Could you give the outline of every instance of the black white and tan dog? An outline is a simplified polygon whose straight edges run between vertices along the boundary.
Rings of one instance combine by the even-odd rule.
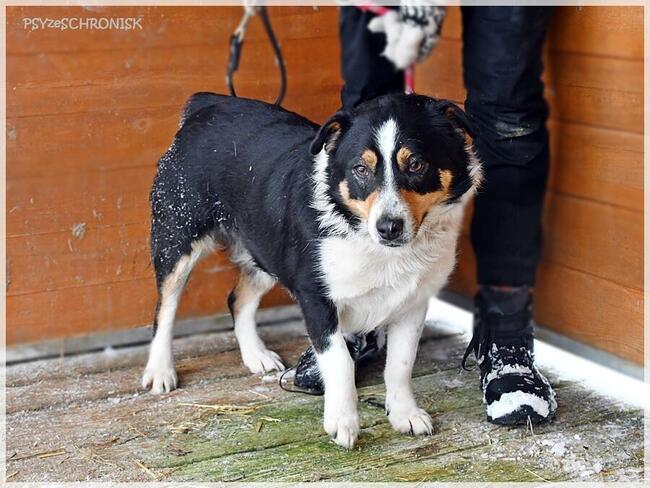
[[[344,336],[386,327],[387,355],[385,371],[386,409],[391,426],[402,433],[431,434],[431,417],[416,405],[411,383],[411,374],[429,298],[440,290],[454,267],[457,241],[464,206],[481,181],[481,168],[471,148],[472,130],[463,111],[453,103],[417,95],[388,95],[365,103],[349,112],[339,111],[320,127],[296,114],[262,102],[200,92],[189,99],[181,118],[181,126],[170,148],[160,159],[151,194],[152,212],[151,247],[159,294],[150,354],[142,382],[156,394],[174,389],[177,382],[172,353],[172,329],[179,298],[195,263],[212,250],[225,248],[242,273],[229,301],[243,362],[254,373],[285,369],[279,356],[265,347],[257,332],[254,316],[262,296],[278,282],[286,287],[301,307],[325,387],[324,428],[340,446],[352,448],[360,432],[353,364]]]

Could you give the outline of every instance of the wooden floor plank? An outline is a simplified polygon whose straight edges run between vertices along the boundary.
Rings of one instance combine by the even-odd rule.
[[[14,481],[73,481],[77,480],[146,481],[158,480],[231,481],[379,481],[476,480],[507,481],[639,479],[642,465],[642,414],[551,375],[560,405],[555,423],[534,428],[534,436],[525,428],[499,428],[486,422],[476,372],[458,372],[458,364],[467,340],[439,329],[426,333],[416,362],[414,387],[421,406],[433,416],[436,429],[434,436],[415,438],[392,432],[383,413],[382,359],[359,370],[360,411],[363,429],[358,447],[349,453],[332,444],[321,428],[322,398],[285,392],[278,387],[276,375],[253,376],[242,366],[232,331],[180,338],[174,342],[182,388],[160,397],[145,393],[137,386],[146,355],[145,345],[118,351],[8,366],[7,374],[7,462]],[[262,336],[291,365],[307,345],[302,322],[296,321],[262,328]],[[254,407],[251,413],[222,415],[192,404],[222,404]]]
[[[250,418],[234,419],[229,422],[208,422],[198,435],[180,435],[173,441],[183,452],[192,451],[185,456],[167,456],[166,461],[148,460],[149,464],[157,469],[175,468],[171,478],[176,480],[217,479],[260,481],[271,478],[280,481],[309,481],[313,472],[322,479],[361,481],[385,481],[383,470],[391,465],[396,480],[406,477],[410,481],[446,479],[470,481],[492,476],[501,469],[500,481],[534,481],[531,471],[535,470],[547,479],[568,479],[561,473],[553,472],[553,462],[540,466],[536,459],[506,460],[506,465],[483,462],[478,471],[458,472],[454,466],[460,454],[494,445],[494,451],[502,453],[504,459],[518,450],[536,448],[545,437],[566,439],[565,430],[582,437],[594,429],[594,423],[606,423],[621,416],[621,411],[594,397],[589,407],[581,412],[570,408],[560,412],[559,423],[536,428],[534,437],[525,429],[499,429],[485,422],[479,393],[472,381],[459,380],[457,372],[448,370],[418,378],[415,383],[420,405],[433,415],[437,430],[433,437],[415,438],[405,437],[392,431],[386,420],[380,404],[363,400],[381,400],[383,394],[381,384],[359,389],[361,401],[362,434],[358,446],[352,454],[343,452],[330,442],[324,434],[313,428],[322,413],[319,401],[310,398],[281,400],[282,404],[269,406]],[[575,394],[565,386],[558,389],[558,397],[568,403],[590,396],[584,391]],[[255,430],[258,420],[265,417],[281,419],[279,423],[269,422],[265,435]],[[403,464],[417,460],[418,478],[408,478],[411,472]],[[446,395],[441,395],[440,386],[445,383],[454,385]],[[422,463],[428,459],[429,474],[422,472]],[[201,456],[215,456],[199,462]],[[167,452],[161,447],[157,453]],[[230,449],[232,454],[223,456]],[[304,422],[307,416],[312,422]],[[439,456],[446,458],[436,462]]]

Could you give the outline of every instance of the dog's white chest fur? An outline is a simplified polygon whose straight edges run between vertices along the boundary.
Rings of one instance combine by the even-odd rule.
[[[368,331],[389,323],[409,308],[437,293],[446,282],[454,266],[457,240],[461,211],[435,226],[428,226],[407,246],[390,249],[362,236],[326,238],[321,245],[321,263],[329,295],[337,307],[341,329],[346,333]]]

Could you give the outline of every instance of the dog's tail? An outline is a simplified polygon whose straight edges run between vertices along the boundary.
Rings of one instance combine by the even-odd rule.
[[[203,108],[217,104],[217,103],[226,96],[208,92],[199,92],[192,95],[188,100],[183,108],[179,122],[179,128],[183,126],[186,121],[189,117]]]

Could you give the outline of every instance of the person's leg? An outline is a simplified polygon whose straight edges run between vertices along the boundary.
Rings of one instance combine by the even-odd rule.
[[[465,83],[467,90],[466,110],[480,131],[475,143],[485,169],[485,182],[475,201],[474,218],[472,222],[472,242],[477,259],[479,283],[510,286],[533,285],[541,244],[541,228],[540,219],[548,169],[548,134],[546,129],[547,105],[543,97],[542,70],[542,46],[550,10],[542,7],[468,7],[463,9],[463,59]]]
[[[467,96],[465,107],[479,134],[474,142],[485,171],[485,182],[475,199],[471,233],[472,244],[476,255],[480,290],[476,298],[474,338],[468,351],[475,351],[481,370],[481,383],[490,421],[507,424],[551,419],[556,406],[551,387],[534,366],[533,346],[532,301],[531,294],[541,250],[541,215],[548,171],[549,150],[546,123],[548,108],[543,96],[542,69],[542,48],[551,9],[542,7],[464,7],[463,12],[463,64]]]
[[[396,69],[389,60],[380,55],[386,46],[386,35],[370,32],[367,28],[368,23],[375,15],[371,13],[362,11],[355,7],[340,7],[339,29],[341,48],[341,70],[344,83],[341,93],[342,108],[351,108],[363,102],[388,93],[404,91],[404,72]]]

